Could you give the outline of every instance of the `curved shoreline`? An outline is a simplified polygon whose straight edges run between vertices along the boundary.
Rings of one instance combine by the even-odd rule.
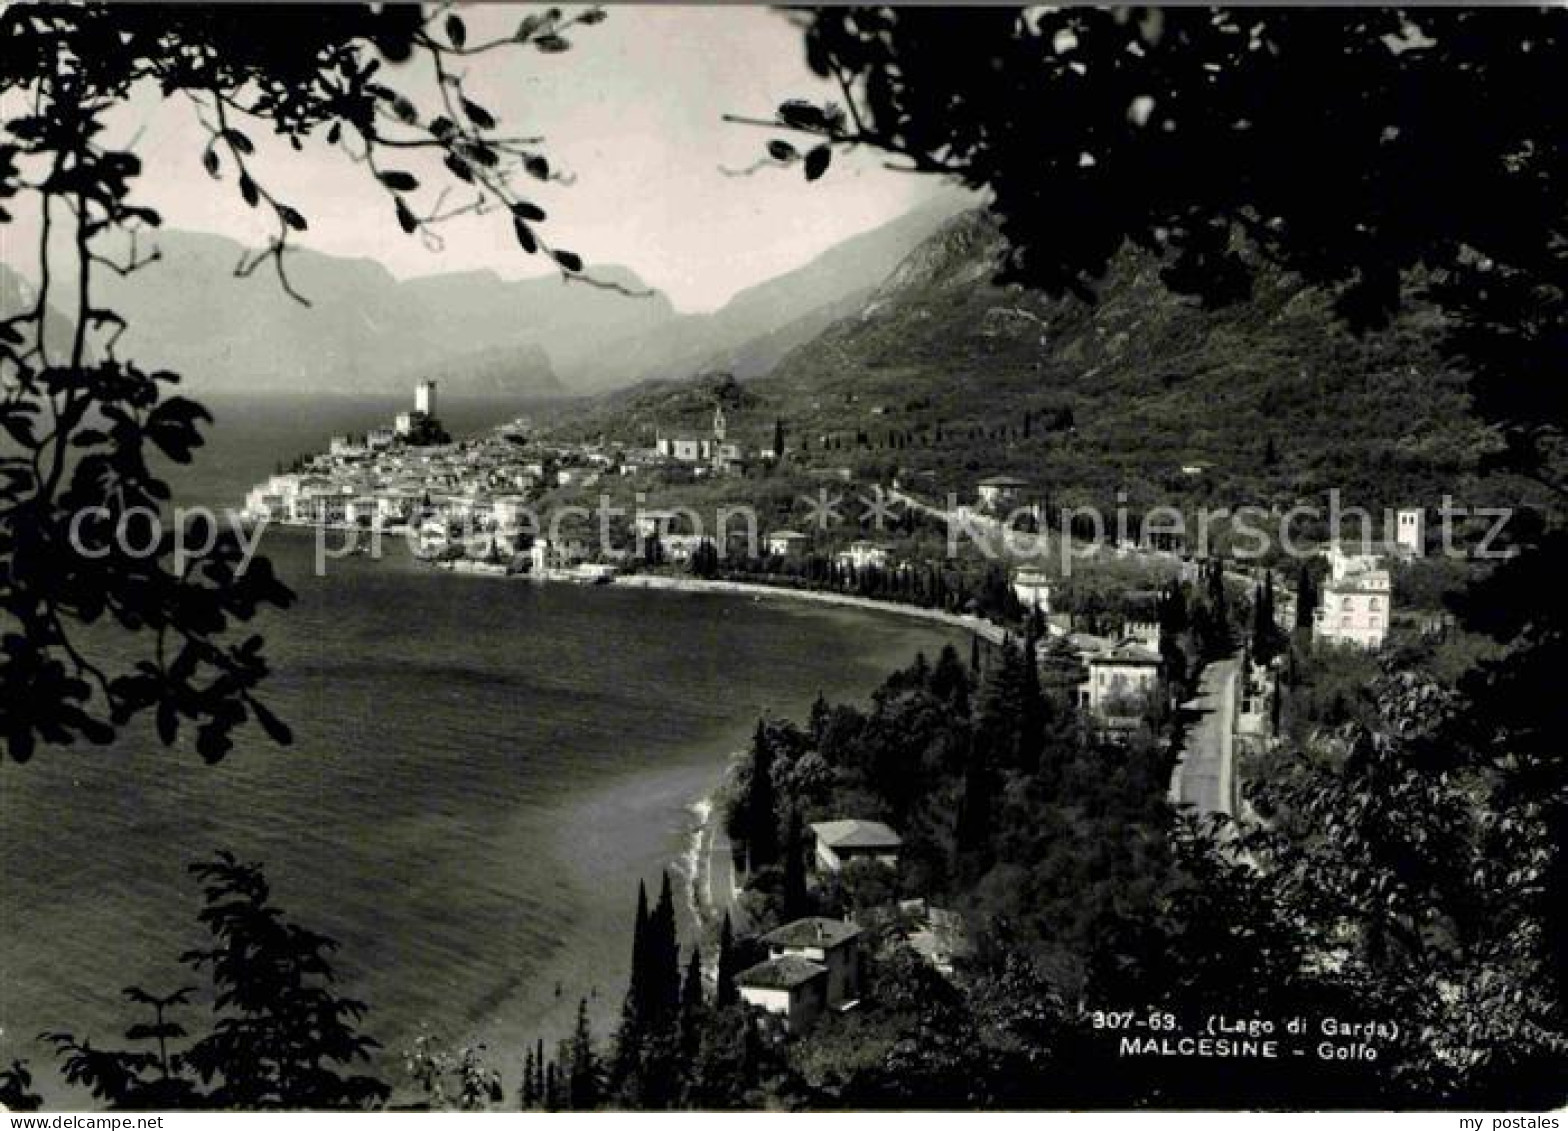
[[[746,582],[673,577],[647,574],[617,576],[613,584],[617,587],[778,598],[901,615],[979,634],[993,644],[1000,644],[1006,631],[1001,627],[981,617],[849,594]]]
[[[689,592],[787,599],[899,615],[979,634],[990,643],[1000,645],[1007,631],[1002,627],[982,617],[850,594],[785,585],[651,574],[616,574],[611,583],[617,588]],[[412,553],[409,560],[450,573],[540,584],[553,583],[583,584],[582,579],[568,571],[554,571],[548,574],[512,573],[501,567],[471,562],[460,564],[422,559]],[[280,523],[272,526],[290,534],[305,534],[315,527],[309,524]]]

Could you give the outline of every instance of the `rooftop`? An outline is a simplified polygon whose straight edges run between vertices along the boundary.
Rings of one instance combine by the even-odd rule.
[[[842,920],[823,917],[807,917],[786,924],[763,936],[762,941],[770,947],[783,948],[815,947],[831,949],[857,936],[860,932],[856,926]]]
[[[1124,639],[1109,649],[1087,657],[1087,663],[1095,664],[1159,665],[1163,662],[1158,653],[1133,639]]]
[[[1017,477],[1002,475],[997,475],[980,480],[978,485],[984,487],[1025,487],[1029,485],[1028,481]]]
[[[813,823],[810,827],[817,840],[831,848],[896,849],[902,846],[901,837],[887,825],[880,822],[856,819],[845,819]]]
[[[827,975],[826,967],[801,957],[792,955],[786,955],[754,965],[741,973],[736,978],[737,985],[763,989],[791,989]]]

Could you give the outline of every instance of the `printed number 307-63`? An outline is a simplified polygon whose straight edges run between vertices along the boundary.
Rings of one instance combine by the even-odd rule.
[[[1152,1031],[1165,1032],[1174,1031],[1177,1027],[1176,1019],[1173,1014],[1162,1012],[1151,1012],[1145,1019],[1139,1020],[1135,1010],[1124,1011],[1094,1011],[1091,1015],[1091,1026],[1097,1030],[1116,1030],[1138,1028],[1145,1028]]]

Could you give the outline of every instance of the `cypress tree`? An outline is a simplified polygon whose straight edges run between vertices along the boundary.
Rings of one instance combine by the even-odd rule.
[[[1265,580],[1258,592],[1254,609],[1252,649],[1255,658],[1261,663],[1266,663],[1276,652],[1277,627],[1275,623],[1275,602],[1272,572],[1265,574]]]
[[[680,1021],[679,1026],[680,1046],[683,1062],[689,1067],[696,1056],[701,1034],[705,1010],[702,979],[700,950],[694,945],[687,965],[680,995]]]
[[[586,998],[580,999],[576,1025],[571,1043],[567,1082],[568,1102],[571,1109],[578,1111],[590,1110],[597,1106],[599,1099],[598,1067],[594,1053]]]
[[[955,831],[955,847],[959,872],[976,877],[988,868],[991,855],[991,813],[993,786],[984,748],[977,743],[971,742],[968,760],[965,767],[964,786]]]
[[[968,717],[970,710],[970,682],[959,658],[956,648],[950,643],[943,647],[931,676],[930,689],[933,695],[950,705],[958,715]]]
[[[727,910],[723,917],[720,930],[715,1003],[717,1008],[724,1009],[736,1003],[739,999],[736,981],[737,970],[733,931],[730,915]]]
[[[549,1112],[561,1110],[561,1093],[559,1071],[556,1063],[552,1061],[548,1065],[546,1070],[543,1091],[543,1110]]]
[[[978,718],[979,747],[996,766],[1017,765],[1021,758],[1023,728],[1025,711],[1024,662],[1019,648],[1010,635],[1004,638],[999,654],[981,688]]]
[[[810,710],[809,723],[813,746],[820,750],[827,728],[828,720],[830,716],[830,707],[820,690]]]
[[[1047,634],[1046,620],[1038,600],[1032,603],[1029,625],[1029,631],[1037,641],[1044,638]]]
[[[777,862],[778,856],[776,804],[772,779],[772,752],[763,721],[759,718],[753,741],[747,827],[749,862],[753,869],[769,866]]]
[[[1308,629],[1312,627],[1313,617],[1318,601],[1316,586],[1306,563],[1299,566],[1295,623],[1296,629]]]
[[[650,916],[645,883],[639,879],[637,904],[634,925],[634,934],[628,1000],[638,1018],[646,1020],[647,1015],[646,1006],[650,996],[649,976],[651,943]]]
[[[536,1101],[534,1073],[534,1055],[531,1045],[526,1051],[523,1065],[519,1104],[521,1110],[528,1111],[534,1108]]]
[[[643,977],[644,999],[645,1035],[652,1036],[669,1032],[678,1011],[680,980],[678,948],[672,890],[668,874],[664,872],[662,880],[660,895],[648,920],[647,942]]]
[[[634,1075],[641,1057],[643,1044],[650,1027],[650,923],[645,884],[639,880],[631,966],[627,991],[623,1004],[620,1026],[616,1037],[614,1061],[611,1074],[614,1085],[623,1086]]]

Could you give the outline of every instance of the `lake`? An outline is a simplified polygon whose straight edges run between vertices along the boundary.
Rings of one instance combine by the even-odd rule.
[[[27,1057],[46,1095],[85,1105],[85,1094],[65,1092],[36,1033],[62,1027],[113,1044],[131,1017],[119,992],[132,983],[163,994],[192,980],[174,957],[203,939],[195,920],[199,894],[184,868],[220,847],[265,864],[279,904],[300,921],[339,939],[342,987],[372,1006],[365,1028],[385,1044],[381,1073],[396,1082],[400,1052],[425,1024],[450,1043],[483,1038],[511,1079],[525,1040],[556,1033],[579,996],[591,996],[600,1022],[613,1017],[624,987],[635,887],[678,859],[694,822],[691,806],[716,783],[728,754],[744,746],[760,712],[803,717],[814,696],[861,697],[920,648],[932,654],[952,633],[897,616],[738,597],[534,584],[437,572],[396,554],[391,560],[343,559],[315,578],[308,534],[270,531],[262,544],[300,600],[261,622],[274,672],[262,698],[295,728],[295,745],[278,749],[250,730],[221,765],[204,766],[185,735],[172,750],[160,746],[145,719],[108,748],[41,749],[29,765],[0,764],[0,1060]],[[223,408],[209,457],[222,463],[223,493],[185,474],[180,501],[231,502],[276,459]],[[312,422],[306,406],[290,405],[268,414]],[[314,442],[279,427],[290,453]]]

